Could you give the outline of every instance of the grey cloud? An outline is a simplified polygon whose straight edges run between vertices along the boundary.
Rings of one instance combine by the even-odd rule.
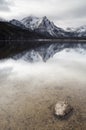
[[[86,8],[86,0],[0,0],[0,10],[1,14],[0,15],[7,17],[8,19],[13,18],[20,18],[18,19],[25,17],[29,15],[34,15],[40,17],[44,16],[46,15],[50,20],[56,22],[56,23],[60,22],[58,23],[63,23],[64,25],[68,24],[72,24],[73,23],[78,25],[78,20],[82,22],[80,23],[83,24],[86,19],[86,14],[85,16]],[[1,13],[4,11],[8,13],[6,16],[5,13]],[[11,3],[13,2],[13,5]],[[13,6],[14,6],[14,8],[12,7]]]
[[[5,0],[0,0],[0,11],[10,11],[10,2]]]
[[[71,11],[73,17],[76,18],[81,18],[86,17],[86,5],[81,6],[83,7],[78,7],[75,9]]]
[[[10,8],[9,7],[4,5],[2,7],[0,4],[0,11],[10,11]]]
[[[62,20],[73,19],[86,18],[86,2],[84,3],[78,4],[77,6],[73,7],[73,6],[70,8],[65,8],[67,9],[62,12],[59,12],[58,14],[58,10],[55,14],[51,13],[49,17],[55,20]]]
[[[65,19],[77,19],[82,18],[80,19],[86,18],[86,12],[85,14],[86,10],[86,6],[84,5],[85,6],[78,7],[74,9],[68,11],[62,14],[62,18]]]
[[[7,2],[4,0],[0,0],[0,4],[3,4]]]

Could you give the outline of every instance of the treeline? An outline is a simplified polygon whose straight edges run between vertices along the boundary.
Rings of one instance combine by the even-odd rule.
[[[37,38],[35,39],[44,38],[41,34],[35,33],[33,30],[33,32],[30,30],[23,29],[14,25],[11,24],[7,22],[0,22],[0,40],[14,40],[12,39],[19,40],[17,39],[21,40],[26,39],[26,40],[30,39],[34,39]]]

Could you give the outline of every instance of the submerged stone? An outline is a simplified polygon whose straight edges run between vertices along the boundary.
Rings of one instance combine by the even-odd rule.
[[[61,101],[59,102],[57,102],[55,106],[55,115],[59,118],[63,118],[69,114],[73,109],[71,106],[71,104],[70,106],[67,102]]]

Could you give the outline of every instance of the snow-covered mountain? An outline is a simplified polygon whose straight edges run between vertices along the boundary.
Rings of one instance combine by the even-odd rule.
[[[46,35],[46,36],[57,37],[55,38],[62,37],[86,37],[86,25],[78,27],[79,28],[73,28],[73,27],[71,28],[69,27],[65,30],[61,28],[58,27],[45,16],[40,18],[33,16],[28,16],[30,17],[26,17],[21,20],[21,23],[25,25],[25,27],[40,33]]]
[[[8,22],[10,23],[14,25],[23,29],[30,30],[35,32],[39,34],[43,34],[41,36],[43,35],[43,37],[54,38],[58,38],[67,37],[71,38],[69,37],[86,37],[86,25],[75,28],[71,28],[69,27],[66,29],[65,30],[61,28],[56,26],[53,22],[49,20],[46,16],[38,18],[39,17],[32,16],[28,16],[30,17],[26,17],[19,21],[19,20],[14,19]],[[7,22],[7,21],[3,19],[1,18],[0,17],[0,21],[4,22],[5,21]]]
[[[13,19],[9,22],[12,24],[19,27],[24,28],[25,28],[24,24],[23,24],[19,21],[15,19]]]
[[[71,27],[67,27],[66,30],[68,32],[75,32],[76,30],[76,28]]]
[[[81,36],[86,37],[86,25],[82,26],[81,26],[77,28],[76,29],[77,34],[78,32],[78,37],[83,37]]]
[[[34,16],[28,16],[30,17],[26,17],[21,20],[22,24],[24,24],[26,28],[28,28],[32,30],[33,30],[39,27],[39,26],[42,21],[42,19]]]
[[[34,31],[38,32],[42,34],[46,34],[46,35],[55,37],[66,36],[66,34],[64,30],[63,29],[56,26],[55,26],[53,22],[52,22],[45,16],[41,18],[30,16],[28,17],[27,17],[21,20],[22,24],[24,24],[26,28],[28,28],[32,30],[36,30]]]
[[[66,31],[69,32],[74,33],[74,37],[76,35],[78,37],[86,37],[86,25],[83,26],[82,26],[75,28],[67,28]]]

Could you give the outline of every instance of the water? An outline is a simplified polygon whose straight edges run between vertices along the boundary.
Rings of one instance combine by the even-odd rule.
[[[46,49],[46,60],[44,60],[44,55],[41,50],[45,51],[45,49],[41,48],[41,49],[32,50],[31,52],[25,52],[16,56],[12,58],[6,59],[0,61],[0,129],[3,130],[10,130],[8,129],[17,130],[51,130],[73,130],[71,129],[78,130],[85,130],[86,128],[86,122],[85,124],[86,118],[86,48],[81,46],[66,48],[68,47],[63,47],[62,49],[58,51],[58,49],[53,49],[52,45]],[[66,100],[72,105],[74,109],[74,113],[65,121],[61,121],[55,118],[53,114],[53,108],[55,104],[55,103],[60,100]]]

